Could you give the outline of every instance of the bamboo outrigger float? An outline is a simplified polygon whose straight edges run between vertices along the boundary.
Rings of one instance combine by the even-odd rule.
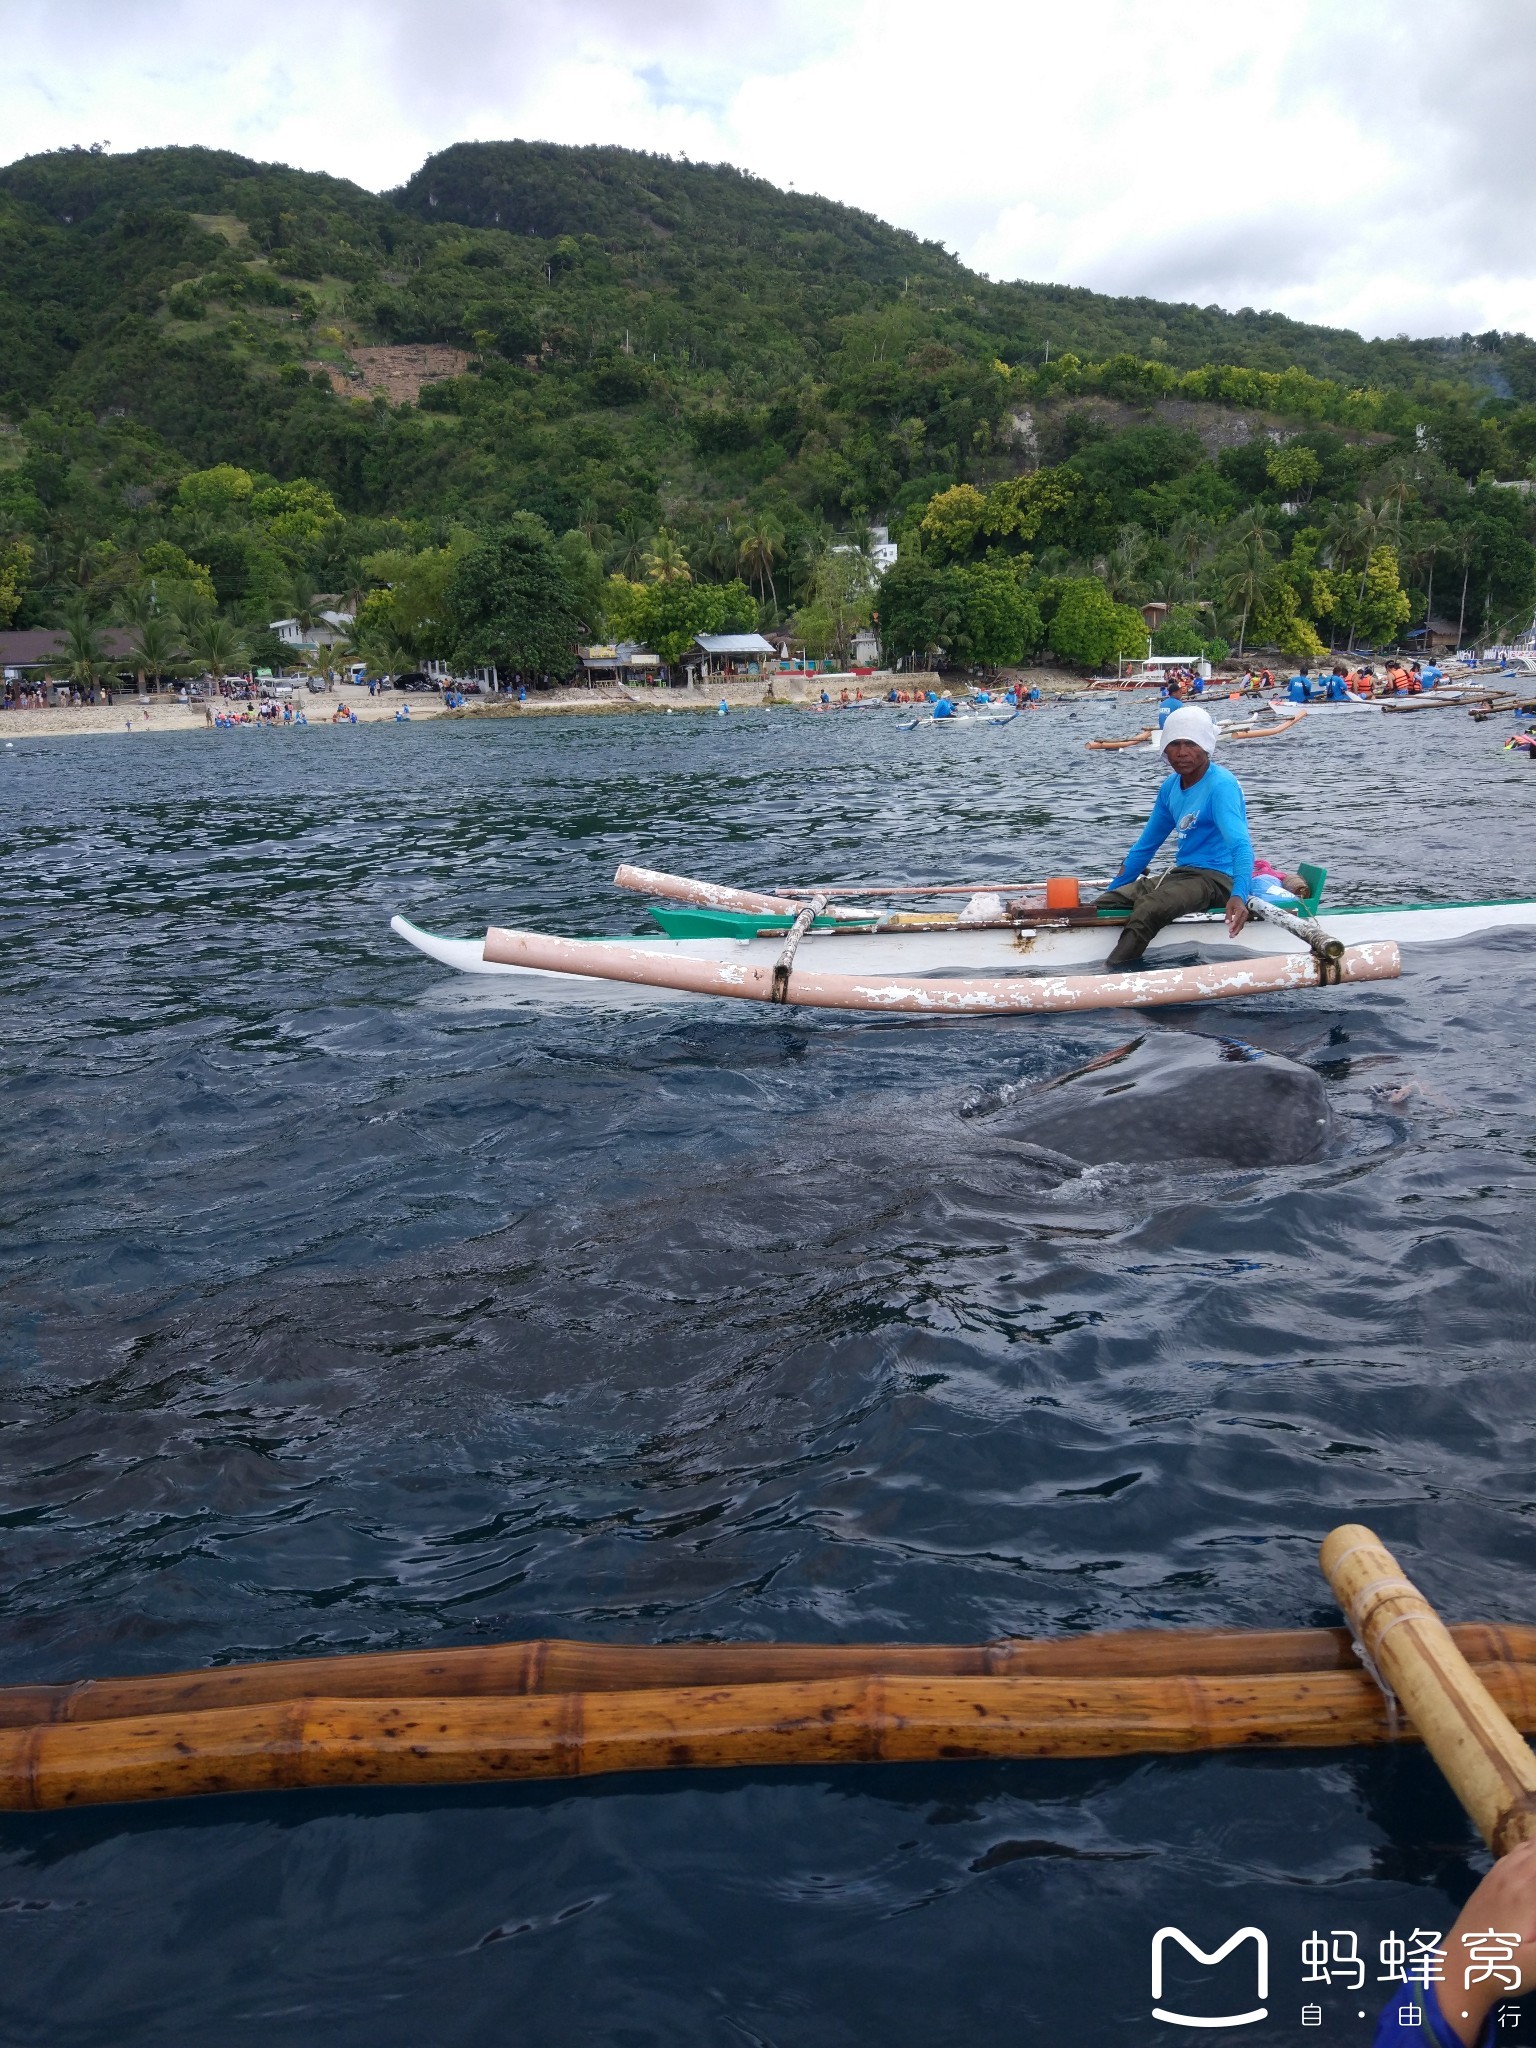
[[[1536,1766],[1517,1731],[1536,1731],[1536,1630],[1480,1624],[1447,1631],[1368,1530],[1347,1526],[1328,1537],[1322,1558],[1371,1665],[1361,1667],[1350,1631],[1151,1631],[981,1645],[720,1645],[610,1646],[554,1642],[301,1660],[153,1677],[0,1689],[0,1809],[33,1810],[203,1794],[340,1786],[496,1783],[640,1770],[1013,1758],[1094,1758],[1246,1748],[1331,1748],[1424,1739],[1497,1851],[1530,1833],[1536,1818]]]

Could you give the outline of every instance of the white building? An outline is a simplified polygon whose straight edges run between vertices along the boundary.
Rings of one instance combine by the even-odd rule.
[[[348,611],[326,610],[317,614],[317,624],[305,629],[294,617],[270,622],[270,629],[288,646],[299,651],[331,646],[346,636],[354,621],[354,614]]]
[[[898,559],[899,550],[898,545],[890,540],[888,527],[880,524],[869,528],[869,556],[875,581],[879,580]],[[835,554],[852,554],[860,552],[848,543],[833,545],[830,551]]]

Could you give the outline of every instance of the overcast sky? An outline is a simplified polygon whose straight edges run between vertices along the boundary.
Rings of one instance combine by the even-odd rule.
[[[1536,328],[1536,245],[1530,228],[1536,161],[1526,140],[1536,68],[1535,0],[1065,0],[417,0],[0,0],[4,159],[73,143],[205,143],[390,187],[452,141],[514,137],[623,144],[740,166],[860,206],[942,243],[988,274],[1287,313],[1385,335]]]

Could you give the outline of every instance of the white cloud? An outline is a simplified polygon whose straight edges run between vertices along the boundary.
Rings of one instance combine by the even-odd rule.
[[[565,142],[612,142],[734,163],[861,206],[940,241],[988,272],[1203,303],[1252,304],[1376,333],[1536,328],[1536,264],[1526,228],[1536,170],[1520,139],[1536,67],[1536,13],[1526,0],[1462,0],[1452,17],[1430,0],[1004,0],[609,0],[336,0],[322,11],[298,1],[6,0],[8,155],[104,139],[115,149],[194,141],[337,173],[378,189],[404,180],[427,154],[454,141],[519,135]]]

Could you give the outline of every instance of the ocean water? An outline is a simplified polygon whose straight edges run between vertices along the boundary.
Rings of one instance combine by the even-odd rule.
[[[526,923],[574,933],[641,929],[643,906],[609,886],[621,858],[738,881],[1109,873],[1151,801],[1154,759],[1083,751],[1132,714],[1097,704],[984,729],[899,731],[886,715],[747,714],[41,740],[0,732],[5,1120],[0,1188],[0,1683],[167,1670],[255,1657],[564,1635],[600,1640],[953,1640],[1143,1626],[1297,1626],[1335,1619],[1314,1558],[1331,1525],[1368,1520],[1452,1619],[1536,1620],[1536,1475],[1528,1416],[1536,1159],[1526,1020],[1536,941],[1516,933],[1410,955],[1401,981],[1132,1020],[1137,1029],[1232,1032],[1319,1069],[1337,1120],[1327,1155],[1301,1168],[1040,1171],[958,1107],[981,1087],[1060,1072],[1128,1035],[1126,1019],[904,1020],[605,998],[540,1005],[434,967],[388,933],[394,910],[442,932]],[[283,1795],[0,1817],[0,2039],[59,2048],[537,2043],[720,2044],[1143,2043],[1186,2036],[1151,2019],[1150,1938],[1170,1922],[1208,1949],[1250,1923],[1270,1940],[1269,2018],[1234,2039],[1368,2041],[1384,1937],[1447,1925],[1484,1864],[1468,1824],[1423,1756],[1404,1751],[654,1775],[511,1788]],[[1334,902],[1532,895],[1536,771],[1500,750],[1506,727],[1444,713],[1330,720],[1234,753],[1262,853],[1326,863]],[[1355,1936],[1367,1981],[1304,1982],[1303,1940]]]

